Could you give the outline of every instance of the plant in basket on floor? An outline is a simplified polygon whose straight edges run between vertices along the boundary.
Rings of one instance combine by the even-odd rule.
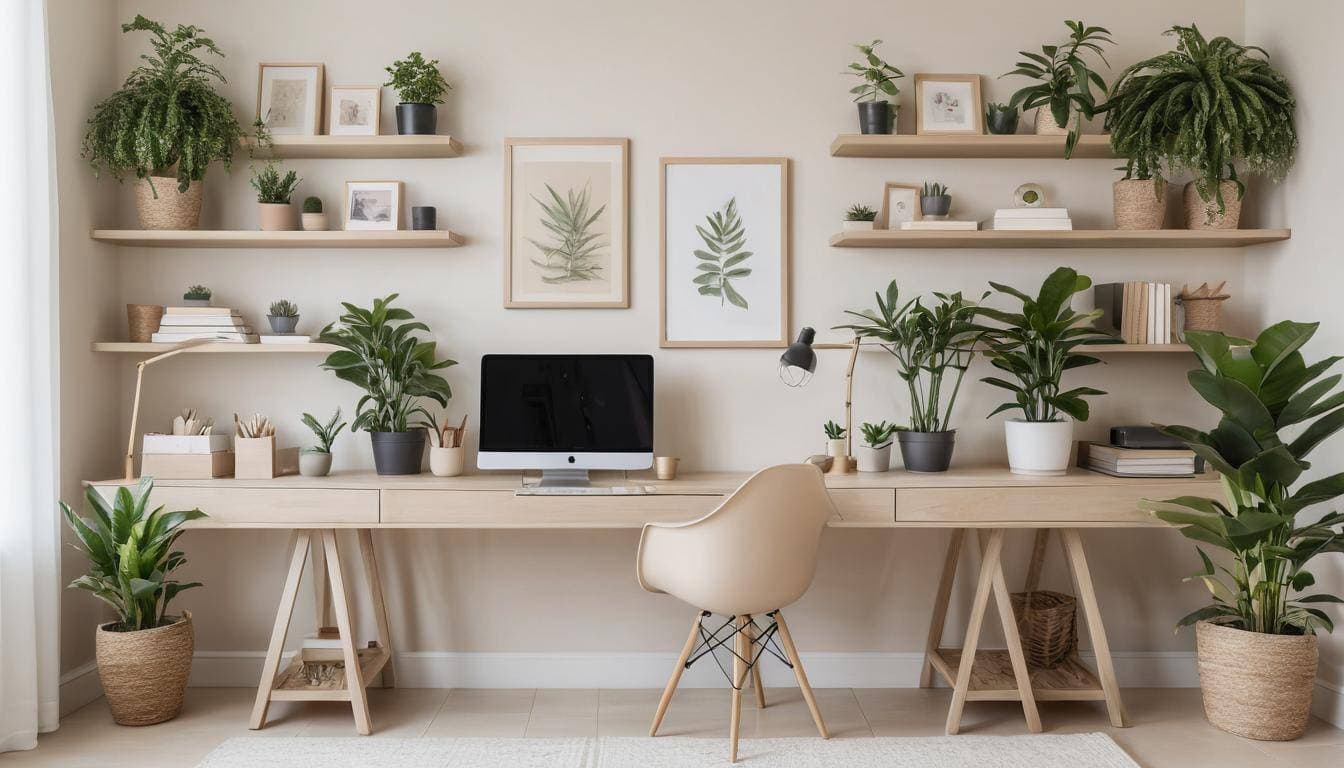
[[[436,105],[444,102],[443,94],[452,87],[439,71],[437,59],[426,61],[420,51],[414,51],[403,60],[396,61],[385,69],[390,79],[383,85],[392,87],[398,92],[399,100],[395,110],[398,133],[403,135],[436,134]]]
[[[894,134],[898,106],[886,100],[884,96],[898,98],[899,92],[894,80],[904,77],[903,72],[887,63],[875,53],[876,47],[883,42],[875,39],[871,44],[854,44],[864,60],[850,64],[848,74],[859,77],[862,82],[849,90],[855,96],[854,101],[858,103],[860,129],[862,134]]]
[[[102,685],[115,721],[124,725],[147,725],[175,718],[181,707],[194,650],[194,637],[190,612],[175,617],[167,612],[170,601],[182,591],[202,585],[198,582],[184,583],[171,578],[172,572],[187,563],[185,554],[173,548],[184,523],[207,516],[198,509],[168,512],[161,507],[146,511],[154,480],[144,477],[134,491],[127,487],[119,487],[110,504],[93,485],[86,488],[86,502],[94,517],[81,519],[65,502],[58,502],[61,511],[76,540],[75,547],[89,557],[89,573],[72,581],[68,587],[86,590],[112,608],[118,620],[97,627],[96,658]]]
[[[1002,76],[1024,76],[1042,82],[1024,87],[1012,95],[1008,105],[1025,109],[1036,108],[1035,129],[1036,134],[1067,134],[1064,157],[1070,158],[1081,132],[1083,118],[1090,119],[1100,110],[1091,91],[1094,85],[1105,97],[1107,89],[1104,79],[1089,67],[1085,54],[1091,52],[1109,67],[1100,44],[1115,45],[1107,29],[1095,26],[1086,26],[1083,21],[1065,21],[1070,31],[1069,41],[1058,45],[1042,45],[1040,54],[1024,51],[1018,53],[1029,61],[1018,61],[1015,69]]]
[[[1297,484],[1310,465],[1305,457],[1344,426],[1344,392],[1334,392],[1341,375],[1321,376],[1342,358],[1336,355],[1308,365],[1300,351],[1320,324],[1284,321],[1265,330],[1253,341],[1213,332],[1191,331],[1186,336],[1202,367],[1187,374],[1192,388],[1221,414],[1218,426],[1207,432],[1189,426],[1163,425],[1162,431],[1185,442],[1219,474],[1225,501],[1191,496],[1142,503],[1193,541],[1225,551],[1230,558],[1216,561],[1198,547],[1202,568],[1195,576],[1210,590],[1214,602],[1184,617],[1178,626],[1196,625],[1199,670],[1206,714],[1214,726],[1252,739],[1285,740],[1298,738],[1307,726],[1317,666],[1317,631],[1331,632],[1334,624],[1322,607],[1343,602],[1339,597],[1319,592],[1301,595],[1316,583],[1308,567],[1319,554],[1344,553],[1344,512],[1303,515],[1305,510],[1344,495],[1344,472]]]
[[[342,347],[325,358],[322,367],[363,389],[365,393],[358,403],[351,431],[365,430],[370,433],[376,470],[380,475],[418,474],[421,470],[427,428],[434,428],[434,419],[421,400],[426,399],[446,408],[452,395],[449,384],[436,372],[457,363],[451,359],[436,360],[436,342],[422,341],[413,334],[417,331],[429,332],[428,325],[415,320],[410,310],[391,306],[398,293],[382,299],[375,299],[370,310],[343,302],[344,312],[336,322],[324,327],[318,341]]]

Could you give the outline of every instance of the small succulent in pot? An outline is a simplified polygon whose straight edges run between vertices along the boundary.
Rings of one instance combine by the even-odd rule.
[[[897,107],[882,97],[898,98],[899,92],[894,81],[905,76],[902,71],[891,66],[875,53],[875,49],[883,41],[875,40],[868,44],[854,44],[863,58],[862,62],[850,63],[848,73],[863,80],[860,84],[850,89],[858,106],[861,134],[890,134],[894,132]]]
[[[1017,133],[1019,118],[1018,107],[992,102],[987,105],[986,112],[986,126],[989,133],[995,135],[1013,135]]]
[[[312,415],[306,412],[302,414],[302,422],[311,429],[317,439],[315,445],[303,449],[300,454],[300,475],[318,477],[329,475],[332,461],[331,448],[339,432],[346,426],[346,422],[341,421],[342,413],[338,407],[331,418],[325,423],[320,422]]]
[[[925,182],[921,192],[921,210],[924,218],[937,219],[945,219],[950,212],[951,198],[948,187],[940,183],[932,182]]]
[[[297,305],[285,298],[274,302],[269,306],[268,320],[274,333],[279,334],[294,334],[300,317]]]
[[[893,437],[899,428],[883,421],[878,424],[865,422],[861,426],[864,442],[857,450],[857,469],[861,472],[884,472],[890,470],[890,459]]]
[[[328,229],[327,216],[324,212],[322,200],[315,196],[310,196],[304,199],[302,206],[301,226],[304,231],[324,231]]]
[[[877,216],[876,211],[862,204],[855,204],[847,210],[843,224],[844,230],[872,230]]]
[[[295,228],[291,199],[301,179],[294,170],[289,170],[282,177],[276,163],[266,163],[260,171],[254,171],[249,183],[256,190],[260,217],[260,228],[264,231],[287,231]]]
[[[398,133],[404,135],[430,135],[435,133],[437,125],[436,105],[443,102],[443,93],[452,88],[439,71],[437,59],[427,61],[419,51],[413,51],[405,59],[396,61],[385,69],[390,79],[383,85],[392,87],[398,92],[399,102],[395,109]]]
[[[847,429],[832,420],[824,423],[823,428],[827,441],[827,455],[838,458],[848,456]]]
[[[206,286],[197,284],[189,286],[183,295],[183,300],[186,306],[209,306],[212,298],[212,291]]]

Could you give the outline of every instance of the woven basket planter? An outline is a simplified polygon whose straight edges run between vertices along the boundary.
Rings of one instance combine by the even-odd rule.
[[[1210,723],[1223,730],[1249,739],[1280,741],[1296,739],[1304,733],[1310,718],[1310,705],[1317,672],[1317,638],[1313,635],[1297,636],[1264,634],[1202,622],[1196,625],[1198,667],[1206,716]]]
[[[1130,179],[1120,179],[1113,183],[1113,207],[1115,226],[1122,230],[1157,230],[1163,227],[1166,210],[1166,195],[1167,185],[1150,180]]]
[[[130,342],[145,343],[152,341],[152,335],[160,329],[161,321],[165,311],[163,306],[157,305],[127,304],[128,330],[128,338]]]
[[[112,623],[99,626],[96,635],[96,657],[99,676],[115,722],[122,725],[149,725],[172,719],[180,712],[194,652],[194,635],[190,612],[185,612],[175,623],[156,628],[132,632],[111,631]]]
[[[1055,120],[1048,106],[1037,108],[1034,119],[1034,131],[1036,135],[1066,135],[1069,130],[1068,125],[1060,126]],[[1070,125],[1074,122],[1077,114],[1077,108],[1070,106],[1067,121]]]
[[[1180,303],[1184,309],[1184,331],[1221,331],[1221,304],[1230,297],[1226,295],[1207,298],[1191,299],[1187,298],[1181,299]]]
[[[1219,230],[1238,229],[1242,203],[1238,195],[1235,183],[1223,180],[1220,185],[1224,203],[1224,211],[1221,215],[1217,212],[1218,204],[1216,198],[1206,203],[1200,196],[1193,181],[1184,186],[1183,199],[1186,225],[1186,229],[1197,230],[1210,229]]]
[[[203,199],[203,185],[200,181],[191,183],[186,192],[178,192],[176,177],[153,177],[153,188],[147,179],[141,179],[136,184],[136,201],[140,228],[162,230],[191,230],[198,229]]]
[[[1075,649],[1077,644],[1076,623],[1076,599],[1072,596],[1046,590],[1036,590],[1026,592],[1012,593],[1010,597],[1027,662],[1030,666],[1038,668],[1053,668],[1065,660]]]

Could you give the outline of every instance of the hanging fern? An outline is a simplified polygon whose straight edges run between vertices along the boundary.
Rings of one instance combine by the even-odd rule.
[[[545,274],[542,278],[543,282],[554,284],[598,279],[602,267],[596,260],[605,244],[600,239],[602,233],[590,231],[605,210],[605,204],[589,214],[590,188],[586,184],[582,191],[568,190],[564,199],[547,183],[546,189],[550,197],[550,204],[533,196],[546,215],[539,221],[556,236],[555,242],[549,244],[528,238],[543,254],[545,261],[532,260]]]
[[[748,302],[735,287],[732,281],[747,277],[752,273],[751,268],[738,266],[754,254],[744,250],[746,233],[737,209],[735,197],[730,199],[723,209],[707,215],[706,220],[709,230],[697,224],[696,229],[709,251],[696,249],[693,254],[700,260],[696,266],[699,273],[693,280],[700,295],[718,297],[722,306],[729,303],[742,309],[748,309]]]

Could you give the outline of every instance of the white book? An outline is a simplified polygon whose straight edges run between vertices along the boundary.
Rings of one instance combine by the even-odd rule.
[[[1069,219],[1068,208],[1011,208],[1007,209],[996,209],[994,219],[1022,219],[1026,220],[1049,219]]]
[[[1148,311],[1146,317],[1146,343],[1151,344],[1157,343],[1157,317],[1159,313],[1158,309],[1157,284],[1149,282],[1146,285],[1148,304]]]
[[[218,316],[204,315],[175,315],[165,314],[161,319],[160,323],[161,327],[168,326],[225,327],[229,326],[240,327],[245,325],[241,315]]]
[[[306,335],[290,334],[263,334],[259,338],[261,344],[287,345],[307,344],[312,342],[312,338]]]
[[[240,310],[223,307],[174,307],[170,306],[165,308],[165,315],[191,315],[218,316],[241,315]]]
[[[1164,295],[1163,314],[1165,329],[1165,343],[1169,344],[1173,342],[1173,338],[1174,332],[1172,327],[1173,309],[1172,284],[1164,284]]]
[[[901,222],[901,229],[908,231],[944,231],[951,230],[962,231],[969,230],[973,231],[978,229],[978,223],[974,221],[958,220],[920,220]]]
[[[1071,219],[1012,220],[993,219],[984,222],[984,228],[988,230],[1011,231],[1067,231],[1073,229]]]
[[[153,342],[162,343],[172,343],[197,339],[203,339],[226,342],[247,343],[258,343],[257,335],[226,332],[211,332],[188,334],[166,333],[159,332],[153,334],[151,338]]]
[[[224,432],[201,435],[177,435],[154,433],[146,433],[143,437],[141,454],[205,454],[228,450],[232,447],[230,435]]]
[[[173,326],[160,326],[160,332],[169,335],[196,335],[200,334],[219,335],[225,335],[236,334],[247,335],[255,333],[248,325],[229,326],[173,325]]]

